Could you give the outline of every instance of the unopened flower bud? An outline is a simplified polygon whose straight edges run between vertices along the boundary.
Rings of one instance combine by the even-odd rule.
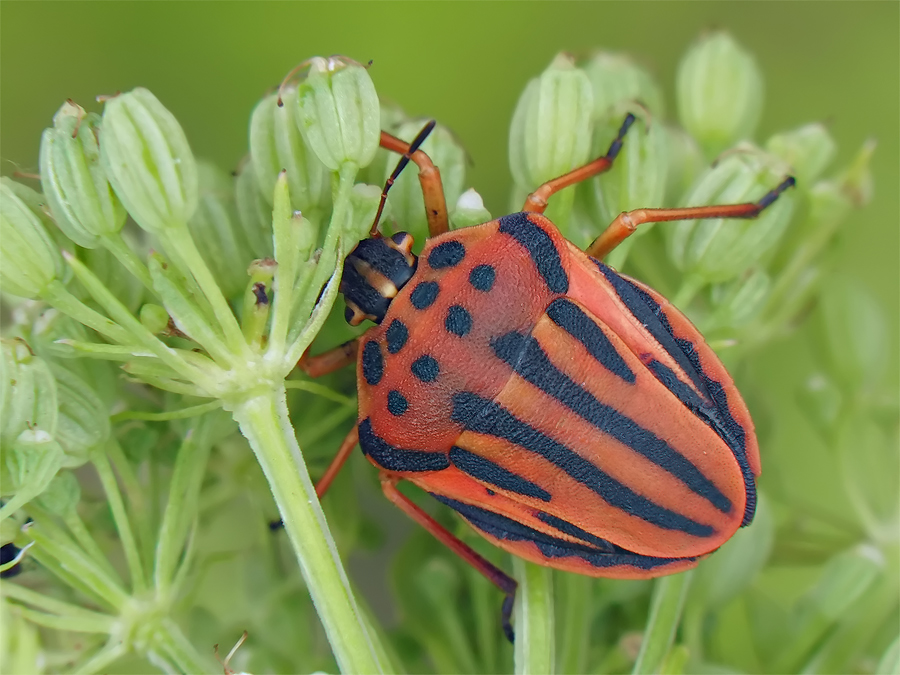
[[[666,189],[664,203],[669,204],[681,203],[686,192],[693,184],[695,180],[707,166],[702,151],[692,136],[679,127],[665,125],[667,148],[668,167],[666,177]]]
[[[248,161],[244,163],[235,180],[235,197],[240,225],[250,248],[248,252],[256,259],[271,257],[273,253],[272,232],[272,208],[259,186],[252,163]]]
[[[101,161],[109,180],[128,212],[139,226],[151,233],[160,233],[167,228],[185,226],[196,208],[198,200],[198,180],[196,164],[184,133],[177,120],[149,90],[137,88],[130,92],[106,100],[100,132],[100,149]]]
[[[300,130],[307,144],[326,167],[335,172],[346,162],[351,162],[358,167],[364,167],[371,163],[379,146],[381,128],[379,100],[373,83],[365,67],[344,58],[335,56],[329,58],[315,57],[311,60],[307,78],[298,85],[298,97]]]
[[[233,184],[230,178],[211,163],[202,161],[198,165],[199,187],[199,204],[189,222],[189,228],[194,241],[202,242],[202,254],[225,298],[231,298],[242,292],[246,283],[245,270],[252,258],[241,228],[237,224],[238,218],[233,199]]]
[[[791,190],[783,193],[754,219],[723,219],[719,218],[674,222],[664,228],[669,256],[679,269],[699,279],[709,282],[721,282],[737,277],[777,245],[789,223],[793,212],[795,197]],[[684,206],[694,206],[756,202],[785,180],[786,166],[751,146],[725,158],[702,177],[685,200]]]
[[[250,149],[253,172],[263,196],[271,208],[275,183],[281,171],[285,170],[289,186],[293,209],[307,212],[327,210],[331,195],[330,176],[327,169],[305,142],[300,132],[298,106],[293,104],[297,97],[296,87],[289,87],[282,92],[284,104],[278,105],[279,94],[273,94],[262,100],[253,111],[250,124]]]
[[[590,148],[591,122],[594,106],[590,80],[582,70],[576,68],[571,57],[560,53],[540,76],[530,81],[518,101],[510,127],[509,154],[511,172],[518,188],[528,191],[533,190],[546,181],[565,173],[587,161]]]
[[[81,494],[80,484],[73,473],[66,471],[59,473],[52,479],[47,488],[37,499],[37,503],[52,514],[65,518],[74,512],[80,500]]]
[[[169,328],[170,318],[168,313],[165,308],[159,305],[151,303],[147,303],[140,307],[139,319],[142,325],[154,335],[158,335],[166,333]]]
[[[51,434],[56,432],[58,412],[56,383],[46,362],[33,354],[28,345],[20,339],[2,341],[2,360],[0,366],[0,445],[4,446],[10,444],[24,431],[29,428],[39,428]]]
[[[101,119],[96,113],[87,113],[79,106],[66,101],[53,118],[54,126],[45,130],[42,136],[40,154],[41,182],[49,207],[58,226],[72,241],[85,248],[95,248],[101,236],[116,233],[122,228],[126,218],[125,210],[112,188],[101,165],[98,136]]]
[[[633,62],[629,56],[617,53],[599,52],[580,67],[589,77],[592,87],[594,110],[593,116],[595,121],[618,116],[626,111],[618,106],[623,103],[638,103],[646,108],[655,117],[661,119],[664,112],[664,101],[661,89],[654,79],[645,69]]]
[[[482,197],[472,187],[461,194],[456,203],[455,208],[451,211],[450,218],[452,226],[455,229],[481,224],[491,220],[491,215],[487,210],[484,205]]]
[[[445,197],[448,207],[456,201],[462,192],[465,180],[465,169],[466,157],[465,150],[445,127],[437,125],[421,147],[439,169]],[[391,206],[391,213],[401,230],[411,232],[415,238],[427,237],[427,218],[421,186],[414,164],[402,172],[390,189],[388,200]],[[403,123],[394,130],[394,135],[401,139],[410,142],[424,126],[422,120],[412,120]],[[379,182],[383,183],[395,169],[398,155],[391,155]]]
[[[780,133],[770,137],[765,146],[767,151],[787,162],[800,183],[809,186],[816,180],[832,161],[837,149],[836,144],[823,124],[813,123],[788,132]]]
[[[749,324],[763,308],[771,290],[771,279],[762,269],[755,269],[745,278],[737,279],[725,285],[717,285],[713,290],[713,304],[717,306],[716,315],[722,325],[726,325],[733,329]]]
[[[8,445],[0,446],[0,493],[5,499],[3,511],[15,510],[42,493],[49,485],[62,466],[64,455],[62,448],[48,431],[38,428],[30,429],[23,430],[16,439]]]
[[[58,364],[51,364],[51,370],[57,384],[57,398],[59,409],[57,428],[55,438],[64,450],[63,467],[76,467],[88,461],[90,451],[107,440],[110,434],[109,416],[104,404],[89,386],[79,377],[68,369]]]
[[[676,84],[679,119],[686,130],[698,139],[709,157],[713,157],[739,140],[751,138],[761,115],[764,93],[763,78],[754,58],[727,33],[715,32],[704,36],[691,47],[679,65]]]
[[[345,255],[351,251],[360,240],[368,237],[381,196],[382,188],[376,186],[359,183],[353,186],[350,197],[351,211],[349,222],[349,229],[344,241],[346,249],[343,253]]]
[[[50,282],[63,277],[64,271],[63,261],[58,248],[38,218],[4,181],[0,186],[0,266],[0,290],[10,294],[32,299],[38,297]]]

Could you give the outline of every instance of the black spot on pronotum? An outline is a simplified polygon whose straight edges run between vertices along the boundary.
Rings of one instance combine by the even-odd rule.
[[[499,231],[512,237],[526,249],[538,271],[543,278],[549,290],[554,293],[567,293],[569,286],[568,277],[562,265],[560,254],[551,237],[542,229],[533,223],[524,212],[506,216],[500,219]]]
[[[462,338],[471,331],[472,325],[472,318],[470,313],[464,308],[457,305],[449,307],[445,323],[445,327],[447,331]]]
[[[398,353],[405,345],[409,336],[409,332],[405,324],[402,321],[394,319],[391,323],[385,333],[385,337],[387,342],[387,349],[389,353],[394,354]]]
[[[381,467],[390,471],[407,472],[440,471],[449,467],[449,462],[445,453],[411,449],[399,448],[390,444],[376,434],[372,428],[371,422],[368,418],[359,423],[359,438],[360,446],[365,454]]]
[[[421,310],[428,308],[434,302],[437,297],[439,289],[437,282],[427,281],[418,284],[413,290],[410,296],[410,302],[416,309]]]
[[[439,371],[439,366],[437,361],[430,355],[423,355],[414,361],[411,365],[411,371],[420,381],[427,382],[432,382],[438,377]]]
[[[373,386],[378,384],[382,379],[384,368],[383,356],[380,348],[377,342],[370,340],[366,342],[363,351],[362,368],[364,378],[368,384]]]
[[[428,264],[434,269],[440,269],[456,266],[465,256],[465,248],[461,242],[457,241],[448,241],[435,246],[428,255]]]
[[[469,278],[470,284],[476,289],[480,291],[487,292],[491,290],[494,284],[496,276],[495,270],[491,265],[485,264],[476,266],[470,273]]]
[[[395,416],[402,416],[407,410],[409,405],[407,399],[399,392],[395,390],[391,390],[388,395],[387,404],[388,411]]]

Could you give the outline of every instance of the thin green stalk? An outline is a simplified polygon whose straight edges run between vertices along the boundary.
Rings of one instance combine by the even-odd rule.
[[[235,316],[213,276],[198,250],[186,227],[174,227],[166,230],[166,236],[188,266],[188,272],[196,281],[212,308],[217,322],[221,329],[228,349],[233,356],[246,360],[252,359],[252,353],[244,339],[243,334]]]
[[[85,662],[75,669],[73,673],[88,675],[95,673],[109,670],[109,666],[127,653],[127,649],[125,645],[116,638],[112,638],[104,646]]]
[[[695,570],[690,570],[684,573],[658,578],[655,583],[651,601],[650,613],[645,629],[640,651],[632,671],[633,675],[651,674],[659,672],[673,642],[689,587]]]
[[[51,612],[59,616],[69,617],[73,619],[99,623],[105,620],[109,622],[111,627],[115,619],[109,615],[89,610],[48,596],[15,583],[8,583],[3,585],[2,592],[5,598],[28,604],[45,612]]]
[[[65,515],[63,519],[76,541],[88,554],[92,556],[96,563],[104,568],[109,575],[113,578],[119,579],[118,574],[111,565],[108,559],[103,553],[96,541],[91,535],[83,521],[75,509],[73,509]]]
[[[71,318],[92,329],[114,342],[126,345],[135,345],[136,341],[130,333],[114,322],[88,307],[76,298],[58,281],[52,281],[44,290],[42,299]]]
[[[315,382],[304,380],[287,380],[284,386],[288,389],[294,389],[314,394],[343,405],[355,405],[356,401],[352,398],[339,393],[330,388]]]
[[[72,616],[61,616],[33,610],[23,607],[18,607],[17,612],[32,623],[57,630],[86,633],[109,634],[114,628],[116,620],[112,617],[102,615],[98,617]]]
[[[92,460],[106,494],[107,498],[125,555],[134,591],[139,593],[146,590],[147,585],[137,545],[118,485],[109,460],[103,448],[93,454]]]
[[[186,639],[182,631],[174,621],[166,619],[155,634],[155,645],[178,666],[183,673],[204,673],[215,672],[222,666],[217,666],[212,657],[212,651],[210,647],[210,656],[206,658]]]
[[[170,484],[168,501],[159,533],[154,570],[154,584],[159,592],[166,592],[169,588],[184,546],[190,523],[197,512],[197,502],[211,447],[209,440],[209,427],[218,420],[218,415],[213,414],[200,419],[184,439],[179,450]]]
[[[671,304],[683,311],[689,304],[706,282],[698,276],[694,275],[687,275],[684,279],[680,287],[672,299]]]
[[[112,234],[105,234],[101,236],[101,242],[106,249],[110,251],[129,273],[140,281],[151,293],[155,293],[149,273],[143,262],[131,249],[124,240],[120,232]]]
[[[587,649],[590,644],[590,623],[593,613],[592,595],[596,582],[594,578],[568,573],[555,573],[558,588],[563,587],[563,599],[556,605],[561,610],[560,643],[559,673],[585,673],[587,664]]]
[[[515,616],[515,671],[517,675],[548,674],[555,672],[554,638],[554,614],[552,576],[551,569],[514,557],[514,573],[519,585],[516,597]]]
[[[236,404],[233,410],[234,417],[254,451],[268,481],[303,575],[341,671],[348,673],[381,673],[387,665],[380,662],[377,655],[383,651],[372,644],[376,638],[367,631],[364,619],[356,603],[308,473],[288,416],[285,389],[281,389],[264,393]]]

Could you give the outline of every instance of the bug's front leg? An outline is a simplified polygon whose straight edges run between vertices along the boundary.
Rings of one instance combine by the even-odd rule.
[[[455,553],[478,571],[505,594],[501,612],[503,632],[511,643],[514,639],[511,618],[517,586],[516,581],[484,558],[441,525],[397,489],[396,484],[400,478],[382,471],[380,478],[383,491],[388,499]]]

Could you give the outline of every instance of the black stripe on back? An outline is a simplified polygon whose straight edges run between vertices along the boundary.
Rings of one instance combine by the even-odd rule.
[[[511,236],[526,249],[551,292],[556,293],[564,293],[568,292],[569,282],[568,277],[562,265],[560,254],[553,241],[547,233],[531,221],[524,212],[501,217],[499,231]]]
[[[370,420],[368,418],[359,423],[359,441],[362,451],[376,463],[383,468],[390,471],[405,472],[439,471],[449,467],[449,461],[444,453],[399,448],[391,445],[377,435],[372,428]]]
[[[592,534],[584,530],[565,520],[544,512],[537,512],[538,519],[563,533],[570,535],[596,547],[602,551],[613,552],[616,547],[608,541]]]
[[[610,505],[664,529],[681,531],[694,536],[703,537],[711,536],[714,532],[711,526],[693,521],[685,516],[660,506],[620,483],[572,450],[518,419],[497,403],[469,392],[454,394],[452,420],[461,423],[470,431],[503,439],[541,456],[573,478],[595,492]]]
[[[574,543],[545,534],[504,516],[433,493],[437,500],[454,509],[476,528],[497,539],[508,541],[529,541],[535,544],[543,555],[548,558],[579,557],[595,567],[604,568],[620,566],[628,566],[644,570],[649,570],[678,561],[692,560],[696,558],[665,558],[645,556],[633,553],[616,546],[613,551]]]
[[[599,326],[574,303],[566,298],[560,298],[549,305],[546,311],[549,318],[561,328],[578,340],[603,367],[628,383],[633,384],[636,379],[634,374]]]
[[[667,471],[722,512],[729,513],[732,507],[730,500],[686,458],[660,438],[614,408],[600,402],[584,388],[574,382],[552,363],[536,339],[516,332],[512,332],[490,341],[496,356],[514,368],[517,374],[574,412],[602,432],[614,438]]]
[[[485,458],[454,445],[450,450],[449,457],[451,463],[465,473],[480,481],[493,485],[505,490],[547,502],[551,501],[551,495],[539,486]]]

